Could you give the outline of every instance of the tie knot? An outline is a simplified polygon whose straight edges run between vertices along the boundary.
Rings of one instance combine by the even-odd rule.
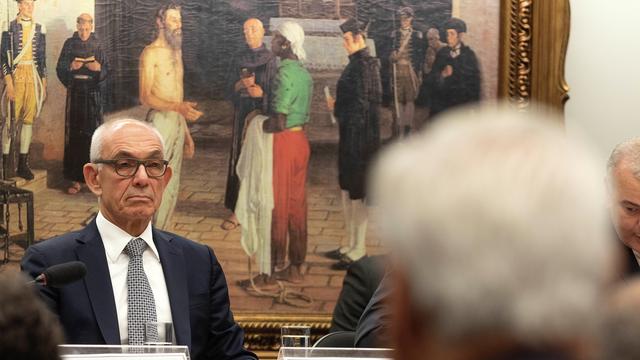
[[[136,238],[129,241],[125,248],[125,252],[131,257],[135,257],[142,256],[142,254],[146,248],[147,244],[146,243],[143,239],[140,238]]]

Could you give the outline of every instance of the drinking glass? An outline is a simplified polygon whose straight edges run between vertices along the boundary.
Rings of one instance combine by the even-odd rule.
[[[286,325],[281,328],[281,343],[282,347],[309,347],[310,335],[310,327],[305,325]]]
[[[173,341],[173,327],[171,322],[147,322],[145,325],[145,336],[144,345],[172,345]]]

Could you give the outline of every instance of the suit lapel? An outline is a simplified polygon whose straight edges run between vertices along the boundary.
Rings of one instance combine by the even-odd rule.
[[[153,232],[154,242],[157,248],[161,262],[168,292],[177,344],[191,346],[191,331],[189,317],[189,308],[187,282],[186,267],[182,251],[175,245],[171,236],[166,233],[159,232],[154,227]]]
[[[96,320],[101,331],[106,344],[120,344],[120,338],[115,301],[114,299],[111,280],[104,247],[96,225],[94,220],[81,232],[77,241],[82,244],[75,249],[79,260],[85,263],[87,269],[87,273],[84,282],[86,287]]]

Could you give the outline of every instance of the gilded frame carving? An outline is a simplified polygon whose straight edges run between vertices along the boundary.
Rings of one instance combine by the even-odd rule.
[[[569,88],[564,79],[564,64],[569,35],[570,17],[569,0],[501,0],[499,75],[498,98],[507,99],[518,108],[529,109],[541,104],[561,112],[568,97]],[[263,359],[275,359],[277,355],[280,327],[286,324],[306,324],[312,327],[312,342],[329,331],[331,316],[328,314],[305,314],[238,312],[235,317],[246,333],[245,340],[249,348],[254,351]]]
[[[508,99],[521,108],[527,108],[533,104],[541,104],[561,112],[568,97],[569,88],[564,77],[564,67],[570,27],[570,5],[568,0],[501,0],[501,40],[499,80],[499,98]]]

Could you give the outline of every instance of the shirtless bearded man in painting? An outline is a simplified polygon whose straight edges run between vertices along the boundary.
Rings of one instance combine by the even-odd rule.
[[[139,69],[140,77],[140,101],[151,108],[147,116],[147,121],[152,122],[162,135],[165,143],[166,158],[169,162],[169,166],[173,169],[173,176],[167,186],[160,206],[155,215],[154,225],[158,228],[164,230],[170,228],[170,220],[178,198],[180,175],[183,155],[190,159],[194,154],[195,146],[185,121],[195,121],[204,114],[197,110],[194,102],[184,101],[183,77],[184,73],[182,58],[182,25],[180,7],[174,4],[169,4],[160,8],[156,14],[157,37],[152,43],[145,47],[140,57]]]

